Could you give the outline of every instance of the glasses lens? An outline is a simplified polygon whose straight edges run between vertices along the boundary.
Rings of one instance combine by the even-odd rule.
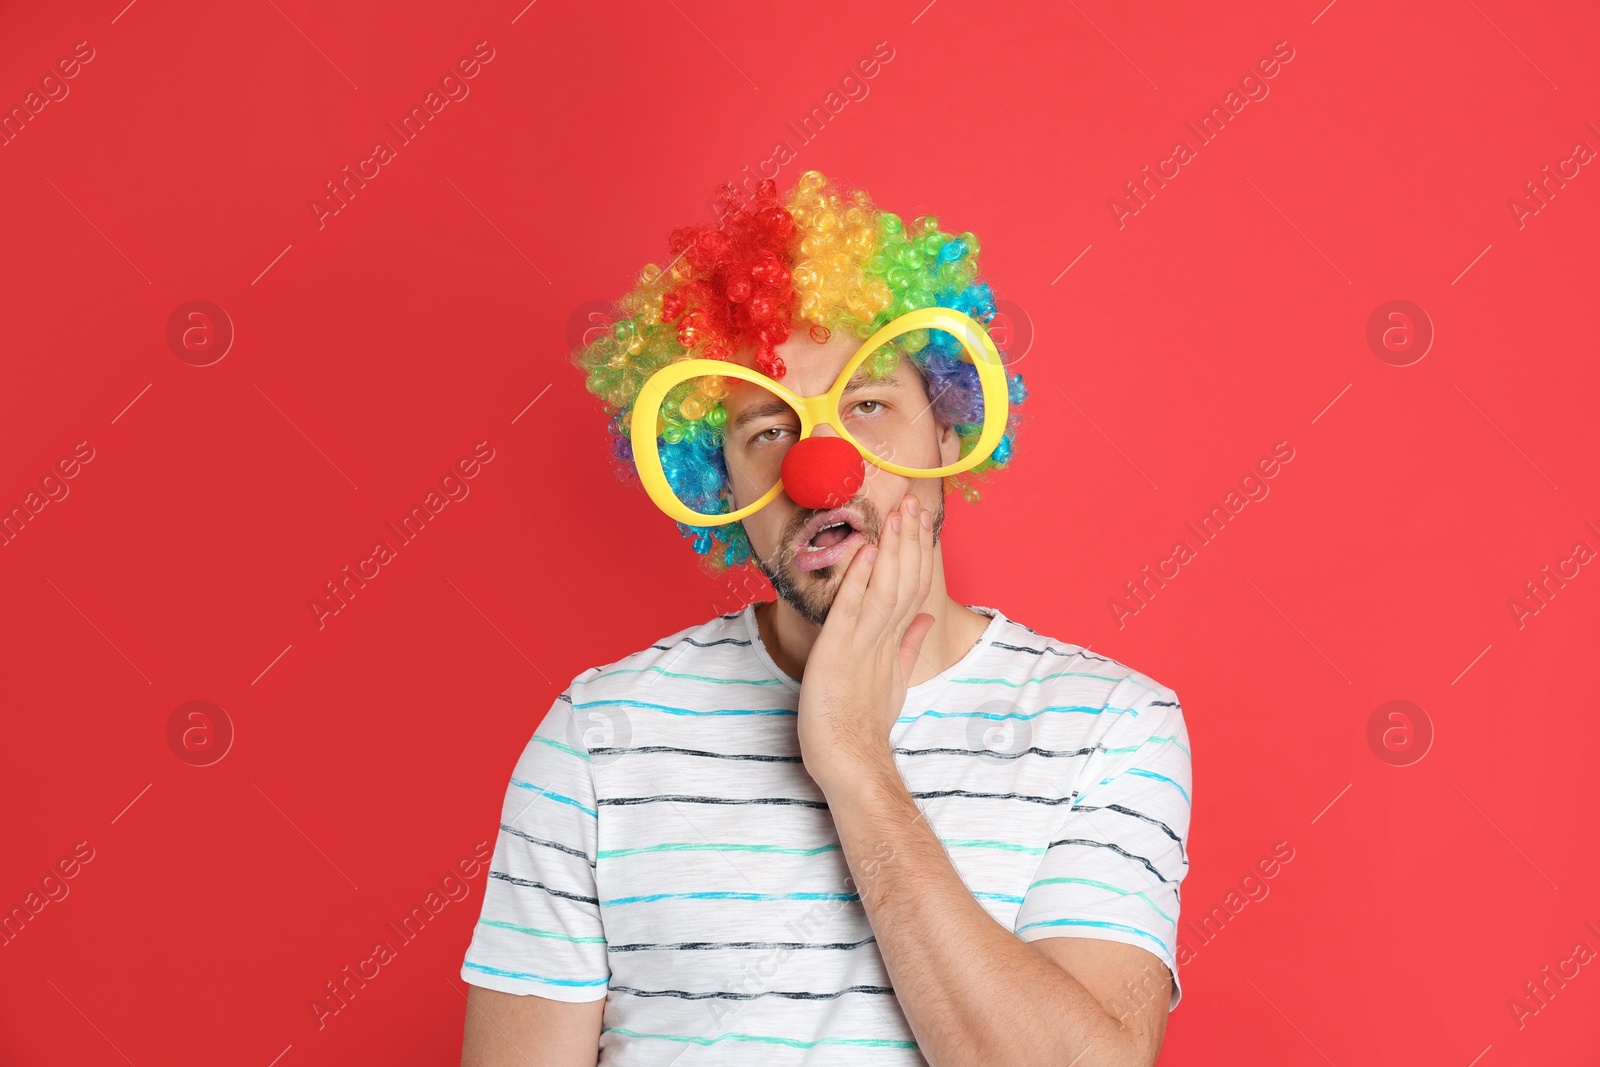
[[[726,376],[704,375],[687,379],[669,391],[662,404],[658,421],[659,445],[664,473],[677,498],[701,514],[725,514],[756,501],[779,481],[784,456],[801,432],[798,414],[776,394],[761,385]]]
[[[964,359],[964,351],[956,335],[937,329],[926,329],[906,334],[897,347],[889,345],[862,363],[840,401],[840,418],[864,451],[874,458],[917,470],[931,469],[946,465],[938,450],[939,429],[943,423],[953,423],[960,437],[959,457],[967,454],[975,444],[985,419],[981,384],[975,368]]]
[[[730,486],[740,506],[754,502],[778,483],[787,451],[800,439],[800,419],[798,413],[783,399],[761,384],[729,378],[723,404],[726,416],[724,427],[724,458]]]

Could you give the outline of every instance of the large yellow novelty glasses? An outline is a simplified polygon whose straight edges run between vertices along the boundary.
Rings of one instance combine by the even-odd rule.
[[[675,520],[697,526],[716,526],[739,521],[765,506],[783,492],[784,457],[790,447],[811,437],[816,426],[826,423],[867,462],[902,477],[939,478],[967,471],[991,455],[1001,440],[1007,423],[1008,397],[1005,369],[994,343],[976,320],[954,309],[933,307],[912,311],[886,324],[863,342],[826,393],[803,398],[759,371],[722,359],[691,359],[665,365],[645,382],[632,409],[630,431],[634,462],[644,487],[656,505]],[[919,397],[911,404],[904,381],[852,379],[862,363],[889,341],[922,328],[943,330],[955,336],[978,374],[982,394],[983,424],[979,438],[967,454],[952,463],[935,467],[909,467],[894,461],[896,446],[905,448],[907,432],[931,405]],[[761,493],[752,503],[729,512],[709,514],[696,511],[675,494],[662,465],[658,441],[663,405],[676,388],[691,379],[720,379],[745,381],[765,390],[730,416],[723,410],[724,457],[729,476],[743,489]],[[704,415],[704,407],[693,399],[685,405]],[[849,411],[842,410],[847,391],[850,395]]]

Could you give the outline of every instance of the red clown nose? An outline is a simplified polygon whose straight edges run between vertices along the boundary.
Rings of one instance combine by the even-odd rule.
[[[837,436],[811,436],[793,445],[786,453],[781,466],[781,476],[784,492],[800,507],[815,510],[825,510],[841,506],[853,497],[864,483],[865,465],[862,456],[852,444]]]

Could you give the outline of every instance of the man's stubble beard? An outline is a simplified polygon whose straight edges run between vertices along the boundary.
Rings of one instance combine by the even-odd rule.
[[[790,604],[799,616],[819,628],[825,623],[834,596],[824,589],[836,568],[847,567],[850,561],[803,573],[814,576],[819,580],[804,587],[796,580],[797,573],[792,566],[793,560],[783,557],[815,512],[796,516],[786,529],[776,551],[780,561],[776,567],[769,566],[758,554],[753,555],[758,567],[771,583],[780,599]],[[883,525],[883,518],[871,500],[863,499],[849,503],[860,511],[867,526],[868,544],[876,544]],[[945,513],[944,495],[942,491],[932,527],[933,543],[937,547]]]

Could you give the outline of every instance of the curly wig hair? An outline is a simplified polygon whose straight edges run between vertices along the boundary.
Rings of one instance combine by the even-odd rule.
[[[958,310],[987,326],[997,313],[991,287],[979,277],[979,243],[974,233],[946,234],[934,215],[918,216],[908,228],[900,216],[877,208],[867,192],[811,170],[780,200],[774,181],[764,180],[750,199],[740,202],[730,182],[717,195],[721,222],[678,228],[668,234],[669,267],[646,264],[634,288],[612,304],[608,328],[571,352],[571,360],[585,373],[587,390],[605,402],[618,477],[637,481],[629,435],[633,405],[645,381],[662,366],[691,357],[735,361],[737,353],[754,349],[757,370],[780,380],[786,368],[776,349],[799,327],[818,343],[826,343],[833,330],[846,330],[862,340],[905,312],[936,306]],[[677,496],[702,514],[724,513],[734,507],[722,454],[725,381],[709,376],[680,384],[662,406],[659,441],[663,468]],[[956,429],[964,456],[980,436],[983,421],[979,377],[954,336],[925,328],[888,342],[862,365],[871,378],[890,374],[902,356],[911,359],[925,382],[939,423]],[[1010,464],[1021,417],[1017,409],[1027,395],[1021,375],[1010,370],[1011,357],[998,346],[1006,370],[1009,409],[1005,434],[993,454],[967,472],[946,479],[970,502],[979,499],[976,483],[986,471]],[[713,574],[750,560],[752,548],[741,523],[704,527],[676,523]]]

